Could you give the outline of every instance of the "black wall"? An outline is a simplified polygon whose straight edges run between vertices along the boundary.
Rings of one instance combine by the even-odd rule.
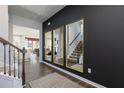
[[[86,19],[85,20],[85,28],[84,26],[85,32],[84,30],[85,38],[85,47],[84,62],[84,66],[85,74],[81,75],[84,77],[107,87],[124,87],[124,6],[87,6],[81,5],[83,6],[67,6],[59,12],[49,19],[43,23],[43,28],[44,32],[45,32],[58,27],[62,25],[64,25],[79,19],[82,18]],[[90,74],[88,74],[87,70],[88,68],[92,68],[92,73]],[[46,23],[51,22],[51,24],[49,27]]]

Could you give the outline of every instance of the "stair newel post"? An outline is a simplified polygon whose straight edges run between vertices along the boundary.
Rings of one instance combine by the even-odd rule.
[[[77,61],[79,64],[79,56],[77,52]]]
[[[79,64],[80,55],[82,54],[78,53],[77,54],[77,61]],[[82,51],[80,46],[80,42],[79,45],[77,48],[78,51]]]
[[[22,85],[25,85],[25,55],[26,51],[24,47],[23,46],[23,50],[22,54],[23,52],[23,56],[22,69]]]

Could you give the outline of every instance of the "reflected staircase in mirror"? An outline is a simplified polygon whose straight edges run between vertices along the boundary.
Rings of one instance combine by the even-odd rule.
[[[83,52],[83,45],[82,41],[80,41],[74,50],[69,57],[70,58],[67,58],[68,63],[78,63],[79,58],[80,56]]]

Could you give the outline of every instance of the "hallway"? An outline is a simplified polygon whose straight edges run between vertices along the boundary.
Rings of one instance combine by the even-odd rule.
[[[89,88],[93,88],[95,87],[91,85],[77,79],[64,73],[57,70],[46,65],[42,63],[41,64],[37,63],[32,63],[26,62],[26,88],[30,88],[30,85],[27,83],[29,82],[33,80],[34,80],[38,79],[47,75],[55,72],[58,73],[63,76],[71,80],[72,81],[73,81],[78,84],[82,86],[82,87]]]

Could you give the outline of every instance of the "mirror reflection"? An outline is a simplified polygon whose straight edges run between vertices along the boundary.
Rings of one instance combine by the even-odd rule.
[[[84,37],[83,30],[83,20],[82,20],[66,25],[66,65],[67,67],[80,72],[83,72],[83,58],[84,46],[83,48],[84,44],[84,40],[83,37],[84,39],[83,35]]]
[[[45,60],[47,60],[51,62],[51,61],[52,51],[51,53],[52,49],[52,42],[51,44],[52,36],[51,38],[52,34],[52,31],[45,33]]]
[[[64,34],[63,27],[60,27],[60,28],[53,30],[53,51],[54,51],[53,55],[53,59],[54,63],[61,65],[63,65],[63,34],[64,36],[63,32]]]

